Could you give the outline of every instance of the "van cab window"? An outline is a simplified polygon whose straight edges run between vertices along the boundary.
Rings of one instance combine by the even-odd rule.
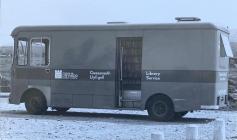
[[[18,40],[17,49],[17,64],[20,65],[27,65],[27,53],[28,43],[26,39],[20,39]]]
[[[49,39],[43,38],[36,38],[31,40],[30,55],[30,65],[33,66],[45,66],[49,64]]]

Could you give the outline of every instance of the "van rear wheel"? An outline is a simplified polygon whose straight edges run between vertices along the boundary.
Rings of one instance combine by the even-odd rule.
[[[170,120],[174,119],[175,114],[172,101],[167,97],[165,96],[157,96],[153,98],[148,102],[148,106],[147,110],[149,115],[153,120],[162,121],[172,121]]]
[[[39,115],[45,113],[48,107],[47,108],[47,104],[45,99],[42,95],[36,94],[31,94],[33,95],[29,95],[26,100],[25,102],[25,106],[28,113],[35,115]]]

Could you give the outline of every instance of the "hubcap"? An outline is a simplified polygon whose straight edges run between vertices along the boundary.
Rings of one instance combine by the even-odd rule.
[[[167,107],[165,103],[161,102],[156,102],[153,107],[153,109],[154,113],[158,116],[162,116],[166,114],[167,110]]]
[[[37,100],[33,98],[32,100],[31,98],[30,104],[32,107],[38,109],[40,105],[39,104]]]

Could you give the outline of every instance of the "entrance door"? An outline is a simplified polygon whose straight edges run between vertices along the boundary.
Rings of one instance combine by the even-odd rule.
[[[142,65],[142,38],[140,37],[120,37],[122,38],[117,38],[117,78],[119,82],[117,84],[118,104],[119,107],[128,107],[128,108],[132,107],[132,108],[136,107],[136,102],[140,101],[141,95],[141,85],[142,71],[141,73]]]

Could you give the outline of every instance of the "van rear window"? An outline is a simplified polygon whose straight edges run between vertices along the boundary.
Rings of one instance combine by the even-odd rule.
[[[220,56],[223,57],[233,57],[233,55],[229,40],[227,36],[221,34],[220,39],[221,43],[220,44]]]

